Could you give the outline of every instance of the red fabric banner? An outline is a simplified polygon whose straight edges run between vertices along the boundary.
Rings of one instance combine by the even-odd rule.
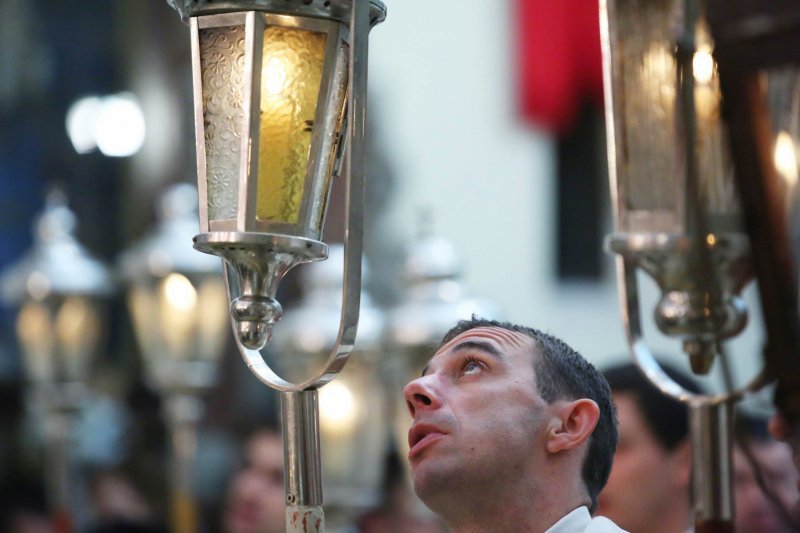
[[[516,0],[516,16],[518,92],[518,105],[523,118],[558,133],[569,131],[584,100],[602,107],[603,95],[601,54],[600,48],[598,0]]]

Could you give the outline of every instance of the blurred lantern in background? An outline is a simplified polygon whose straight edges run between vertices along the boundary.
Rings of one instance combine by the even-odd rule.
[[[106,267],[92,257],[75,239],[76,218],[66,205],[66,199],[62,193],[55,191],[48,196],[43,214],[38,218],[33,248],[17,263],[4,272],[0,278],[0,294],[3,300],[18,309],[16,324],[17,337],[23,356],[26,375],[31,387],[34,416],[43,415],[48,462],[46,470],[48,479],[50,503],[58,531],[72,531],[81,518],[75,507],[75,480],[70,458],[73,437],[72,432],[86,394],[92,361],[103,338],[106,313],[102,304],[113,292],[112,279]]]
[[[791,0],[738,0],[734,2],[707,0],[710,25],[716,44],[714,53],[718,62],[724,109],[748,233],[750,237],[767,337],[764,350],[768,373],[777,379],[775,404],[791,421],[800,419],[800,332],[798,306],[798,266],[800,262],[800,201],[798,189],[798,149],[800,141],[800,4]]]
[[[731,404],[763,381],[758,377],[750,384],[717,396],[695,395],[683,389],[662,371],[643,338],[636,273],[640,268],[655,280],[662,293],[654,314],[655,322],[662,333],[679,339],[695,374],[707,374],[718,354],[726,367],[722,342],[736,335],[746,326],[747,310],[740,293],[753,276],[749,241],[745,228],[727,133],[723,123],[719,71],[714,58],[715,48],[702,0],[670,0],[659,2],[641,2],[637,0],[601,0],[601,28],[606,96],[606,116],[609,165],[616,232],[607,239],[607,247],[618,255],[619,284],[624,323],[635,362],[662,392],[690,404],[693,459],[693,498],[697,530],[732,530],[731,427]]]
[[[362,292],[358,336],[352,358],[337,379],[320,390],[320,425],[324,491],[326,495],[326,511],[329,527],[351,527],[358,515],[378,503],[384,454],[389,430],[386,426],[386,409],[382,384],[379,378],[379,365],[384,353],[381,346],[384,324],[383,313],[373,305],[368,293]],[[301,272],[302,299],[297,307],[287,312],[272,341],[276,369],[292,380],[304,380],[322,365],[336,342],[341,305],[343,249],[341,245],[331,245],[329,261],[311,264]],[[369,274],[366,263],[363,268],[365,279]]]
[[[198,526],[196,504],[192,487],[196,444],[196,427],[204,412],[201,396],[215,386],[218,363],[223,351],[228,329],[226,306],[227,299],[219,260],[196,252],[190,244],[197,227],[197,191],[192,185],[178,184],[169,189],[161,199],[158,225],[153,232],[124,252],[119,261],[120,272],[127,285],[129,309],[138,343],[142,353],[146,380],[164,399],[164,415],[172,438],[172,530],[178,532],[196,531]]]
[[[456,325],[459,320],[469,319],[473,314],[481,318],[492,319],[502,319],[499,308],[492,302],[470,296],[461,281],[461,263],[452,244],[443,238],[432,235],[426,228],[410,245],[406,253],[402,295],[401,301],[389,312],[386,333],[386,348],[389,354],[383,361],[387,390],[393,394],[389,404],[393,406],[393,425],[397,448],[404,459],[408,451],[407,434],[410,423],[408,411],[401,391],[406,384],[419,376],[447,331]]]

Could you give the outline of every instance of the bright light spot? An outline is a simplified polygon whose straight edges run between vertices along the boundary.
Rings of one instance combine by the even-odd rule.
[[[104,155],[112,157],[126,157],[135,154],[143,145],[145,138],[145,123],[143,113],[137,101],[131,95],[121,94],[105,98],[98,116],[95,131],[95,138],[99,149]]]
[[[197,300],[197,292],[188,279],[183,275],[176,273],[172,273],[165,278],[163,284],[163,289],[165,298],[168,304],[174,309],[182,311],[187,311],[193,309]]]
[[[66,126],[67,132],[75,150],[80,154],[88,153],[95,149],[97,145],[95,137],[95,125],[99,111],[102,106],[102,102],[100,98],[93,96],[82,98],[73,103],[67,112],[66,121]]]
[[[716,243],[716,239],[715,235],[711,234],[708,234],[706,238],[707,244],[710,246],[714,246]]]
[[[125,157],[135,154],[143,145],[145,137],[145,123],[143,113],[136,99],[130,94],[123,93],[104,97],[93,96],[81,98],[72,105],[67,113],[66,122],[67,133],[76,151],[81,154],[89,153],[98,147],[104,155],[111,157]]]
[[[702,47],[693,55],[693,72],[696,81],[701,84],[707,84],[712,80],[714,72],[715,66],[714,60],[711,51],[712,51],[710,47]]]
[[[774,153],[774,160],[776,168],[780,174],[784,177],[789,186],[794,186],[798,180],[798,167],[797,156],[793,140],[790,134],[782,130],[777,136]]]
[[[347,433],[354,428],[356,420],[357,408],[354,395],[348,387],[339,381],[334,381],[319,390],[319,396],[320,422],[322,430],[337,434]]]
[[[272,56],[266,63],[263,69],[262,75],[265,90],[268,95],[272,96],[280,94],[283,90],[286,82],[287,74],[287,66],[283,60]]]

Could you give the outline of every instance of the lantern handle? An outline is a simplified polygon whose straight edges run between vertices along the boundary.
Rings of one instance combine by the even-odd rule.
[[[296,384],[283,379],[269,367],[258,350],[245,347],[241,342],[238,335],[233,336],[246,365],[262,383],[282,392],[296,392],[319,388],[335,378],[345,365],[354,347],[360,308],[361,278],[361,261],[363,250],[363,223],[365,196],[366,153],[364,144],[366,133],[366,115],[368,36],[370,27],[369,10],[369,0],[354,0],[351,12],[350,33],[349,81],[347,105],[349,138],[344,156],[346,194],[345,199],[346,218],[344,232],[344,264],[342,298],[342,309],[337,340],[324,367],[308,380]],[[226,279],[228,279],[228,264],[223,260]],[[226,284],[230,301],[230,287]]]
[[[770,380],[764,369],[747,384],[734,390],[719,394],[712,395],[695,393],[686,389],[671,378],[663,369],[653,354],[646,342],[642,331],[639,309],[638,282],[636,276],[637,265],[635,259],[627,256],[617,256],[617,266],[619,294],[621,302],[622,317],[628,342],[635,364],[654,386],[666,395],[684,403],[703,401],[718,403],[738,400],[750,393],[759,389]]]

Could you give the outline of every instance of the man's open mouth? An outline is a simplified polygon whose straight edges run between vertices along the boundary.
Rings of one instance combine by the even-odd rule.
[[[411,427],[408,434],[409,452],[409,458],[410,458],[417,453],[431,442],[439,437],[444,436],[445,432],[435,426],[424,424],[416,424]]]

